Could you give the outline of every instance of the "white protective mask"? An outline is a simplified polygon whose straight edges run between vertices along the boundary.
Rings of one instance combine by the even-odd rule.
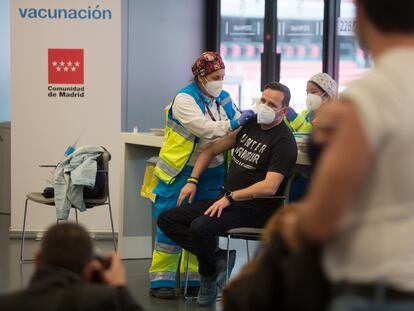
[[[208,94],[214,97],[214,98],[218,97],[221,92],[223,88],[223,80],[219,80],[215,81],[207,81],[204,86]]]
[[[258,124],[262,124],[267,125],[272,123],[276,118],[276,112],[271,108],[264,104],[260,104],[256,106],[257,108],[257,120]]]
[[[306,103],[308,110],[313,111],[314,111],[319,108],[322,102],[322,100],[321,96],[314,94],[309,93],[308,95],[307,93]]]

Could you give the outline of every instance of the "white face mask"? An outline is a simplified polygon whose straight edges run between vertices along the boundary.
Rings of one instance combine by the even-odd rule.
[[[219,80],[215,81],[206,81],[205,85],[204,83],[204,88],[206,89],[207,93],[215,98],[218,97],[221,92],[223,88],[223,80]]]
[[[306,103],[308,110],[313,111],[319,108],[322,102],[322,100],[321,96],[314,94],[309,93],[308,95],[307,93]]]
[[[256,106],[257,108],[257,120],[258,124],[262,124],[266,125],[270,124],[275,121],[276,117],[276,112],[265,104],[260,104]]]

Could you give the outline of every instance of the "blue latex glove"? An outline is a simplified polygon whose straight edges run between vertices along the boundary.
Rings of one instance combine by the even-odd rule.
[[[292,122],[297,116],[298,115],[293,108],[289,107],[288,108],[288,112],[286,116],[288,120],[288,121]]]
[[[253,110],[246,110],[242,112],[239,118],[239,122],[240,126],[243,126],[249,122],[256,114]]]

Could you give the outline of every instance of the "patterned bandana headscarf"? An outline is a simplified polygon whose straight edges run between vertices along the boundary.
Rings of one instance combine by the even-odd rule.
[[[328,74],[324,73],[318,73],[310,78],[309,81],[314,83],[324,90],[331,98],[335,98],[337,95],[337,84]]]
[[[205,76],[209,74],[218,70],[226,68],[221,57],[218,53],[210,51],[208,51],[200,55],[194,63],[191,68],[194,77],[199,76]]]

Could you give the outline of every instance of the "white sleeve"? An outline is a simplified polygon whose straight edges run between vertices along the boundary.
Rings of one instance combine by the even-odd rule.
[[[213,121],[205,116],[196,102],[190,95],[183,93],[179,93],[175,98],[172,108],[174,117],[189,131],[196,136],[202,139],[214,139],[225,136],[232,131],[229,120]]]

